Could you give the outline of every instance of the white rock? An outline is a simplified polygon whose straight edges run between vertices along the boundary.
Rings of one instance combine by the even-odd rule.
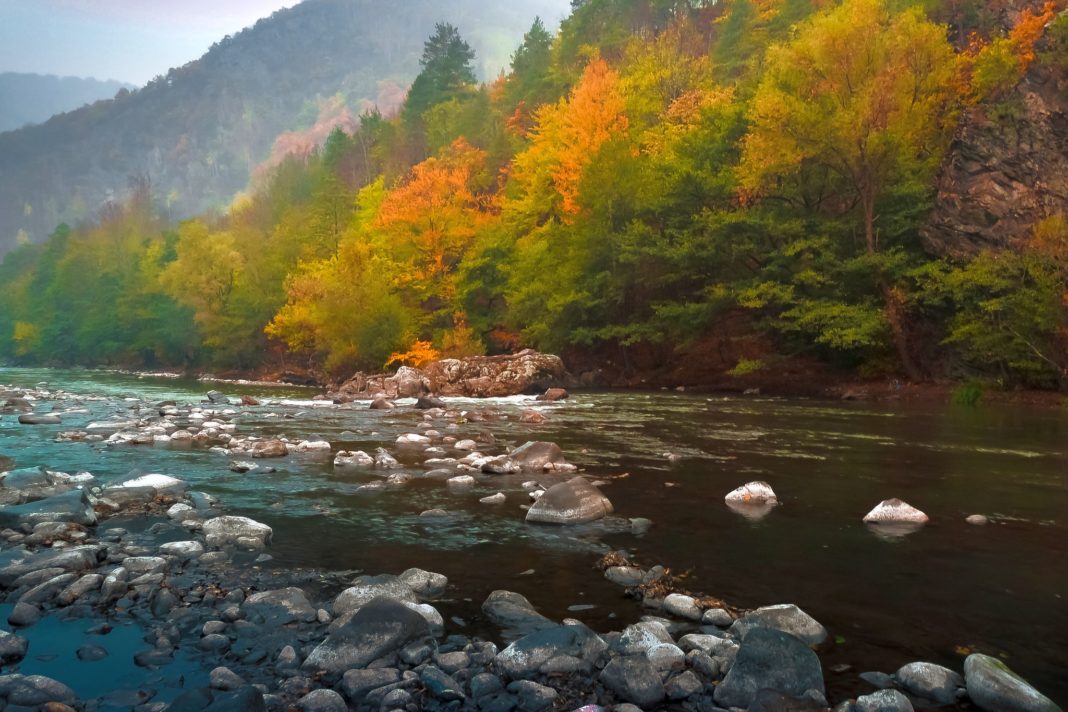
[[[725,501],[730,504],[745,504],[749,505],[770,504],[774,504],[778,502],[776,495],[770,485],[762,481],[754,481],[737,488],[726,495]]]
[[[868,523],[904,523],[921,524],[928,522],[928,516],[923,512],[913,507],[900,499],[892,498],[881,502],[864,517],[863,522]]]
[[[447,480],[446,483],[450,488],[459,488],[464,489],[474,487],[475,483],[474,477],[467,475],[461,475],[459,476],[453,477]]]
[[[186,485],[183,481],[171,476],[160,474],[148,474],[140,477],[122,482],[119,486],[125,488],[152,487],[161,492],[183,491]]]
[[[199,556],[204,553],[204,546],[199,542],[194,540],[184,541],[168,542],[160,545],[159,550],[161,554],[176,556],[182,558],[194,558]]]
[[[506,500],[506,496],[502,493],[499,492],[493,495],[481,498],[480,497],[480,502],[484,504],[503,504]]]
[[[374,458],[362,451],[339,451],[335,456],[333,463],[335,467],[369,467],[375,464]]]
[[[178,503],[171,506],[167,511],[167,516],[172,519],[176,520],[180,522],[188,519],[195,518],[198,516],[195,509],[189,505],[182,503]]]
[[[211,519],[204,523],[203,528],[209,545],[217,546],[232,543],[244,546],[258,547],[263,546],[270,542],[273,531],[269,526],[246,517],[228,515]]]
[[[430,442],[430,438],[422,435],[408,433],[400,435],[396,440],[396,444],[399,446],[429,446]]]
[[[458,450],[465,451],[473,451],[477,449],[477,444],[474,440],[466,439],[455,443],[453,447]]]
[[[328,452],[331,450],[331,446],[329,442],[319,440],[317,441],[301,441],[294,446],[295,452],[302,453],[317,453]]]

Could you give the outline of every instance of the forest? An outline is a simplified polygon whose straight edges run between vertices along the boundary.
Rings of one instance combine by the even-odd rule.
[[[946,252],[932,249],[921,235],[934,203],[938,177],[963,115],[979,113],[1008,126],[1019,117],[1017,86],[1035,68],[1068,72],[1068,19],[1060,2],[1028,3],[975,0],[578,0],[555,35],[537,20],[512,55],[510,69],[489,83],[477,80],[475,53],[456,27],[443,21],[425,43],[419,73],[396,111],[367,110],[348,129],[337,128],[310,154],[285,158],[262,170],[228,208],[178,222],[170,220],[153,185],[135,180],[129,200],[112,204],[91,222],[58,226],[47,241],[10,251],[0,267],[0,363],[262,371],[303,368],[326,379],[428,360],[533,347],[562,354],[577,362],[616,359],[636,369],[677,362],[713,342],[729,375],[774,371],[795,358],[815,359],[843,373],[875,378],[982,380],[1004,387],[1061,388],[1068,368],[1068,216],[1054,212],[1009,240],[1013,247]]]

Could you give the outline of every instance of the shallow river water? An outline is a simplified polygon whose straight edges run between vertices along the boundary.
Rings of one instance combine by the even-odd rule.
[[[229,511],[267,522],[274,528],[273,567],[394,574],[414,565],[449,575],[451,599],[439,607],[456,632],[492,632],[477,612],[487,593],[500,588],[521,592],[550,618],[578,617],[599,630],[618,630],[644,613],[593,567],[607,550],[628,549],[643,565],[662,564],[685,574],[686,587],[746,607],[793,601],[829,628],[833,640],[821,649],[829,690],[850,691],[860,670],[892,671],[905,662],[928,659],[959,670],[968,650],[995,654],[1062,706],[1068,697],[1068,412],[1019,406],[943,407],[719,397],[678,393],[575,393],[569,401],[546,405],[524,398],[449,402],[463,408],[495,408],[511,418],[469,423],[450,433],[460,438],[491,431],[500,451],[528,440],[552,440],[592,478],[602,478],[617,515],[603,522],[566,529],[524,524],[522,482],[531,476],[483,477],[472,492],[451,492],[441,480],[423,479],[370,495],[356,489],[381,477],[372,471],[334,471],[330,460],[295,456],[263,463],[277,472],[232,473],[227,456],[205,450],[54,442],[57,433],[111,417],[126,417],[163,399],[197,403],[211,387],[265,399],[260,407],[238,407],[237,433],[327,439],[335,450],[388,448],[413,472],[426,471],[418,455],[393,446],[398,433],[415,432],[424,415],[413,408],[371,412],[363,402],[341,407],[310,400],[315,390],[262,388],[84,371],[0,369],[0,384],[61,389],[71,396],[57,403],[63,426],[19,426],[14,415],[0,417],[0,452],[24,466],[42,465],[68,472],[86,470],[109,482],[136,470],[172,474],[221,499]],[[871,506],[887,497],[901,497],[931,516],[928,526],[903,538],[885,538],[860,523]],[[755,478],[771,483],[783,504],[755,522],[732,512],[722,501],[727,491]],[[520,425],[517,415],[532,406],[550,417],[543,425]],[[509,497],[505,505],[481,505],[477,499],[501,490]],[[436,507],[452,513],[446,520],[419,519],[419,513]],[[990,526],[970,526],[963,519],[974,512],[990,516]],[[628,518],[652,519],[649,531],[635,535]],[[830,672],[839,663],[851,665],[850,672]]]

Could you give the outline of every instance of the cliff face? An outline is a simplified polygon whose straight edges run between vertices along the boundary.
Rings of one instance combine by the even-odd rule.
[[[985,249],[1012,248],[1028,238],[1036,222],[1058,213],[1068,215],[1068,73],[1063,62],[1041,61],[1035,62],[1011,94],[1000,101],[1000,107],[987,105],[970,108],[964,115],[953,146],[942,170],[934,211],[922,233],[928,249],[937,254],[963,256]]]

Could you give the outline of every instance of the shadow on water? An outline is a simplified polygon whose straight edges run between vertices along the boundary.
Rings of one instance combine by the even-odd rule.
[[[252,393],[274,401],[238,411],[238,433],[328,439],[336,450],[387,448],[398,456],[412,482],[371,492],[359,486],[383,481],[382,471],[333,469],[329,459],[289,456],[243,476],[229,471],[225,453],[52,442],[55,434],[102,418],[126,416],[163,398],[197,403],[212,384],[80,372],[0,370],[0,382],[32,385],[41,379],[78,395],[59,407],[85,411],[64,416],[64,425],[26,430],[7,415],[0,419],[0,453],[65,471],[88,470],[108,481],[134,470],[172,473],[221,498],[230,509],[274,526],[273,566],[392,574],[414,565],[447,574],[453,584],[441,612],[461,631],[493,633],[479,617],[479,603],[495,588],[523,592],[550,618],[578,617],[602,631],[618,629],[644,612],[592,568],[602,552],[624,547],[645,564],[661,563],[687,574],[687,586],[746,607],[793,601],[828,626],[834,642],[821,652],[827,666],[843,662],[858,670],[892,671],[905,662],[928,659],[959,670],[968,649],[998,655],[1052,698],[1068,702],[1068,608],[1063,600],[1068,584],[1068,420],[1058,411],[999,405],[967,410],[945,407],[809,402],[754,398],[717,398],[671,393],[581,393],[564,402],[539,405],[525,398],[456,402],[460,408],[493,407],[512,418],[465,423],[444,433],[460,438],[492,434],[497,452],[530,439],[553,440],[593,478],[603,477],[617,516],[577,530],[525,525],[521,506],[530,503],[519,478],[482,478],[472,491],[452,491],[439,479],[427,479],[419,455],[394,447],[397,434],[417,431],[423,414],[405,406],[388,412],[311,402],[308,390],[221,386],[230,394]],[[930,524],[907,536],[887,536],[860,523],[864,514],[883,498],[901,497],[930,515]],[[763,516],[729,510],[722,498],[727,492],[754,478],[771,483],[782,504]],[[518,424],[514,415],[534,406],[551,418],[540,426]],[[627,517],[651,518],[655,526],[641,537],[631,533]],[[993,523],[981,528],[963,522],[970,513],[988,514]],[[505,505],[482,505],[478,498],[504,491]],[[419,513],[444,508],[450,516],[430,521]],[[841,683],[828,671],[831,691]]]

